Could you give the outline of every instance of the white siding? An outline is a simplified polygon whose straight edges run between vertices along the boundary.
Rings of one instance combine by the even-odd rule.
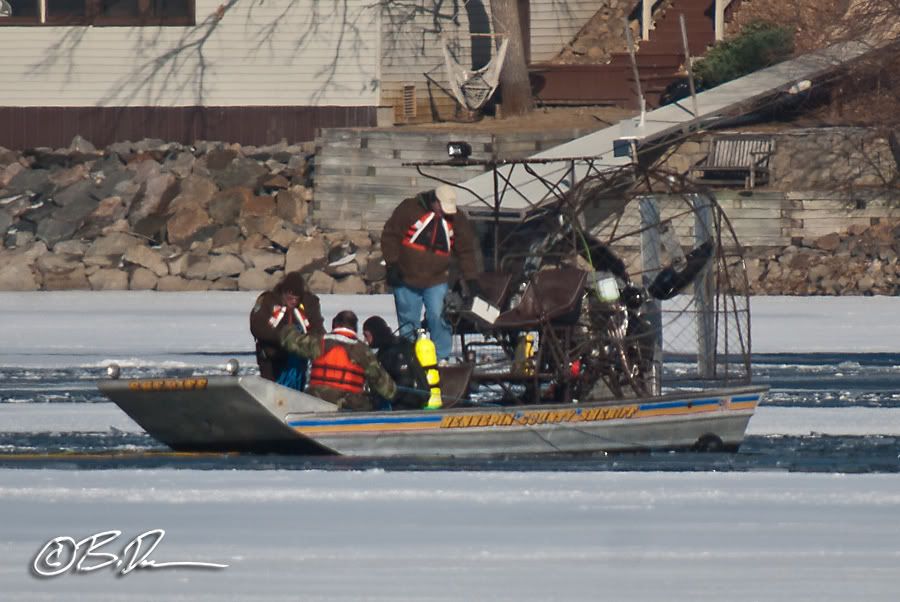
[[[395,107],[397,120],[402,121],[400,108],[404,85],[415,85],[416,91],[418,120],[429,119],[430,115],[426,72],[446,88],[447,84],[440,35],[434,32],[436,21],[448,40],[460,64],[471,67],[471,39],[469,33],[469,21],[463,3],[443,2],[439,4],[441,14],[436,19],[433,14],[435,0],[414,0],[414,4],[408,5],[418,7],[414,15],[404,12],[384,13],[381,18],[382,25],[381,104]],[[447,117],[452,115],[453,100],[438,88],[431,86],[435,102],[441,110],[442,116]],[[483,0],[485,8],[489,15],[489,0]],[[460,12],[455,15],[451,12],[456,5]],[[454,23],[454,15],[458,23]]]
[[[536,63],[546,61],[556,56],[565,45],[569,43],[585,24],[601,9],[609,6],[611,0],[530,0],[530,40],[531,62]]]
[[[379,13],[368,0],[325,1],[317,0],[240,0],[217,22],[214,16],[222,0],[197,0],[196,27],[0,27],[0,106],[211,106],[260,105],[373,106],[378,102],[378,49]]]

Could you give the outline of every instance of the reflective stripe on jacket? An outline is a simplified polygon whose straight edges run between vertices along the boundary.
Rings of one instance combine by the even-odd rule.
[[[355,333],[341,329],[335,329],[335,331],[325,336],[322,343],[323,353],[312,364],[309,387],[319,386],[332,388],[354,393],[362,393],[366,380],[365,369],[350,358],[346,344],[354,344],[358,342],[355,337]],[[343,332],[354,334],[352,338]]]
[[[432,211],[425,214],[417,220],[409,227],[402,244],[408,247],[421,251],[429,251],[442,256],[449,256],[453,249],[454,241],[454,234],[452,225],[442,217],[438,219],[436,213]]]
[[[303,334],[310,332],[309,331],[310,322],[306,315],[304,306],[301,304],[293,310],[293,319],[291,323],[295,324]],[[283,305],[273,305],[272,316],[269,318],[268,323],[270,328],[276,329],[284,318],[287,312],[287,307]]]

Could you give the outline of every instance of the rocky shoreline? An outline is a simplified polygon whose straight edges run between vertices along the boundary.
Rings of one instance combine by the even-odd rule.
[[[118,143],[101,150],[77,137],[67,149],[31,149],[17,153],[0,147],[0,291],[73,290],[154,290],[163,291],[262,290],[270,287],[287,272],[300,269],[308,273],[310,287],[317,293],[377,293],[385,291],[384,273],[377,241],[380,234],[363,231],[325,231],[315,226],[310,215],[314,169],[312,144],[251,147],[204,142],[189,146],[157,140]],[[878,224],[864,228],[856,226],[807,242],[782,248],[748,249],[747,266],[751,294],[826,295],[900,295],[900,225]]]

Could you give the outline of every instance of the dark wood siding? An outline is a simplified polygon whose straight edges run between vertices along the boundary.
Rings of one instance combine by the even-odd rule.
[[[318,127],[367,127],[376,125],[376,107],[297,107],[291,106],[221,107],[0,107],[0,146],[12,149],[21,149],[41,146],[66,148],[77,134],[99,147],[118,141],[157,138],[172,142],[191,143],[196,140],[217,140],[254,145],[273,144],[284,138],[291,142],[314,140]]]

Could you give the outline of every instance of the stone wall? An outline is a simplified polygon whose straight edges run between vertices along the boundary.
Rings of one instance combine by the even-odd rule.
[[[833,232],[817,239],[783,247],[748,249],[745,259],[751,295],[900,295],[900,223],[895,221],[867,227],[857,225],[840,232]]]
[[[315,293],[360,293],[385,291],[384,274],[378,243],[381,225],[362,228],[339,218],[345,206],[323,194],[312,207],[312,146],[245,147],[208,142],[187,146],[155,140],[119,143],[100,150],[77,137],[67,149],[0,150],[0,290],[262,290],[270,287],[288,271],[304,269]],[[872,186],[843,192],[780,192],[771,188],[748,191],[720,190],[717,196],[747,252],[747,265],[753,294],[900,294],[900,199]],[[786,161],[797,160],[803,178],[804,135],[783,136]],[[407,193],[418,190],[395,172],[396,191],[379,201],[382,216]],[[378,171],[393,170],[401,157],[390,152],[383,163],[361,173],[352,188],[370,180],[378,186]],[[384,154],[377,145],[353,136],[346,145],[364,159],[370,153]],[[676,156],[687,157],[687,168],[703,153],[704,141],[684,143]],[[492,139],[491,144],[506,144],[509,154],[533,152],[535,141],[522,141],[519,148],[508,140]],[[422,156],[421,147],[406,150]]]
[[[0,290],[126,289],[171,291],[198,290],[261,290],[271,287],[287,271],[305,268],[316,293],[377,291],[383,272],[379,261],[368,261],[373,245],[368,232],[323,232],[308,223],[312,170],[307,161],[313,146],[246,147],[208,143],[187,146],[155,140],[118,143],[100,151],[78,137],[67,149],[32,149],[19,153],[0,148],[0,232],[4,241],[0,254]],[[328,263],[352,253],[351,259],[331,267]]]

